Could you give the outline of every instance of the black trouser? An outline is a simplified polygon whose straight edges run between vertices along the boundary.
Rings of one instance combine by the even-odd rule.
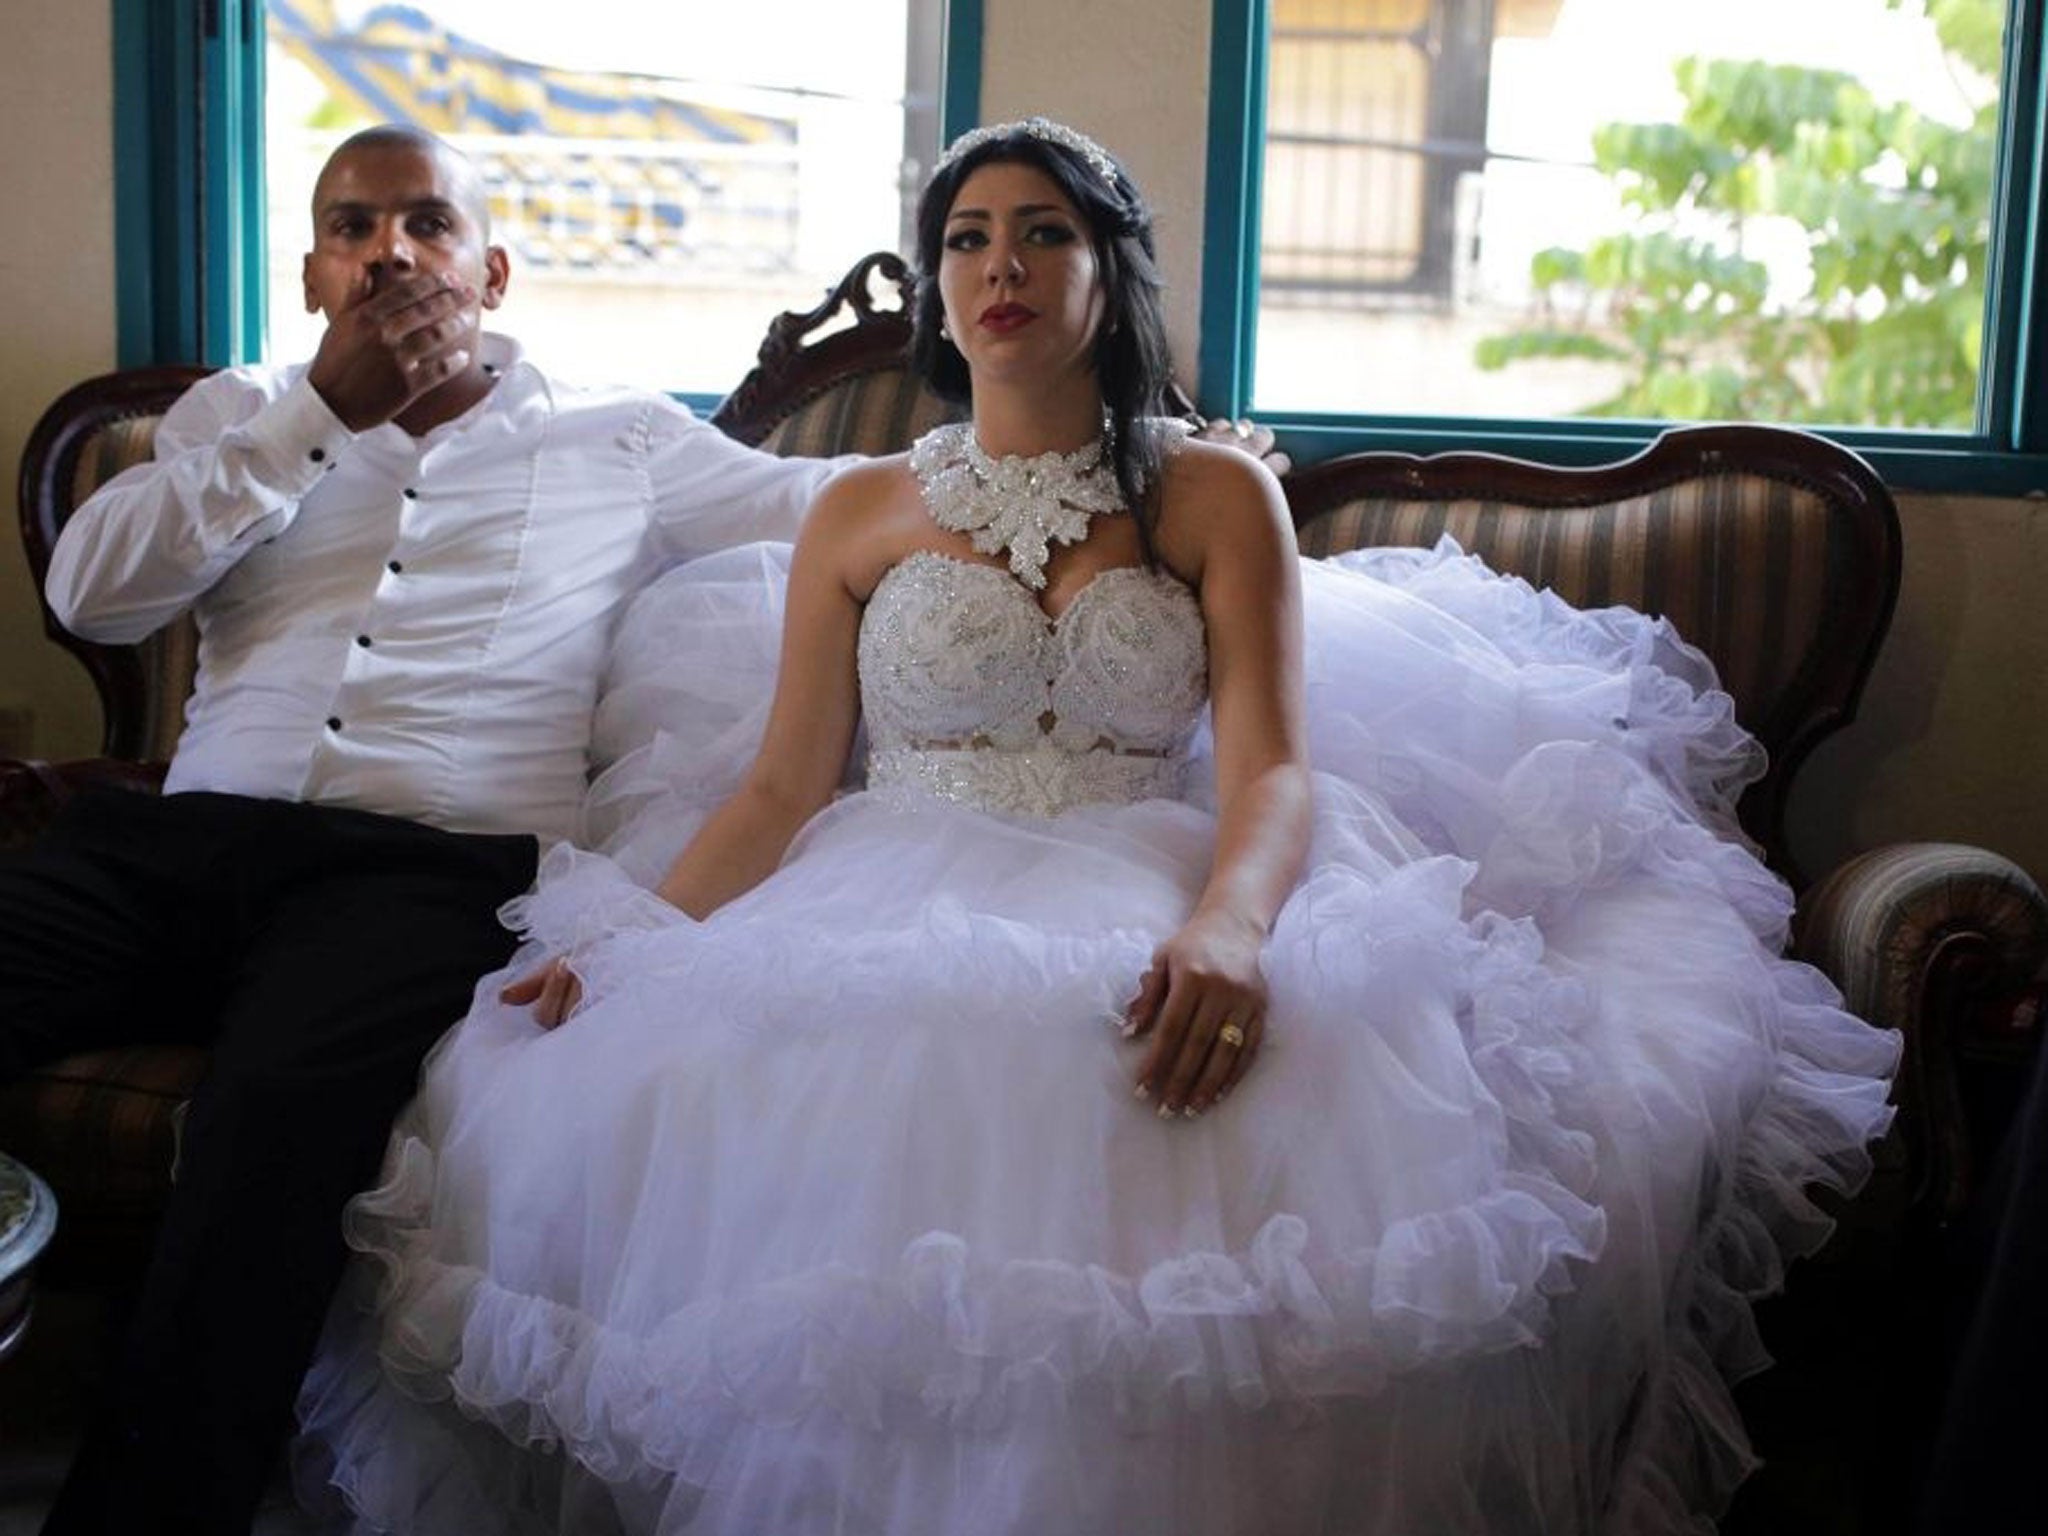
[[[2048,1529],[2048,1485],[2037,1459],[2048,1444],[2048,1050],[2037,1050],[2027,1095],[2023,1098],[1971,1209],[1952,1233],[1950,1287],[1954,1339],[1948,1352],[1950,1371],[1921,1492],[1918,1530],[1929,1536],[1983,1536]]]
[[[153,797],[109,790],[80,796],[38,844],[0,864],[0,1077],[71,1052],[126,1042],[191,1042],[211,1047],[211,1064],[189,1107],[176,1183],[107,1394],[45,1528],[46,1533],[246,1532],[291,1420],[292,1403],[345,1255],[338,1219],[346,1198],[375,1179],[390,1121],[414,1090],[421,1056],[466,1010],[477,977],[505,962],[515,942],[496,920],[496,907],[531,883],[538,849],[532,837],[458,835],[368,813],[208,793]]]

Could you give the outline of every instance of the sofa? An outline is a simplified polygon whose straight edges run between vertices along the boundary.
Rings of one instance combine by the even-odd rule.
[[[1740,802],[1742,826],[1799,893],[1793,947],[1836,980],[1854,1009],[1908,1039],[1896,1095],[1902,1113],[1884,1164],[1900,1221],[1937,1227],[1964,1204],[1993,1129],[1980,1107],[2018,1074],[2033,1041],[2030,983],[2048,955],[2048,903],[2025,873],[1993,852],[1945,843],[1875,848],[1816,879],[1801,866],[1784,821],[1792,783],[1814,746],[1852,719],[1898,596],[1901,534],[1891,495],[1860,458],[1819,438],[1787,428],[1729,425],[1673,428],[1633,457],[1599,468],[1554,468],[1483,454],[1356,453],[1287,472],[1282,481],[1307,555],[1371,545],[1429,545],[1446,533],[1493,565],[1586,606],[1622,604],[1665,616],[1714,660],[1741,720],[1769,750],[1769,769]],[[0,1146],[43,1174],[57,1194],[62,1220],[44,1274],[59,1286],[134,1273],[173,1175],[180,1107],[206,1065],[203,1051],[157,1047],[87,1053],[0,1087]],[[863,259],[816,309],[775,319],[754,368],[711,417],[733,437],[783,455],[897,451],[957,410],[924,390],[907,368],[909,277],[900,259],[882,252]],[[69,635],[45,609],[46,631],[88,669],[104,707],[100,756],[72,762],[0,762],[0,845],[25,841],[79,785],[101,782],[154,793],[176,738],[195,657],[191,624],[181,621],[138,646],[102,646]],[[204,369],[171,367],[120,371],[82,382],[52,404],[23,455],[20,514],[28,559],[39,584],[63,520],[100,482],[149,454],[156,420]]]

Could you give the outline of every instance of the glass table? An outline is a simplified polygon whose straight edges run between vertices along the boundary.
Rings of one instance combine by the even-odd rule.
[[[33,1268],[56,1228],[56,1200],[46,1184],[19,1162],[0,1152],[0,1360],[10,1354],[24,1337],[31,1316]]]

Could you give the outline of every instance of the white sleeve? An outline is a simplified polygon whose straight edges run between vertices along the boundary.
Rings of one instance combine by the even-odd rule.
[[[302,375],[275,397],[247,373],[225,372],[202,380],[176,402],[158,425],[153,462],[130,467],[100,488],[66,523],[53,552],[45,587],[50,606],[65,627],[86,638],[112,643],[138,642],[171,620],[225,575],[247,552],[290,526],[301,498],[319,482],[353,438]]]
[[[655,408],[649,440],[649,473],[654,516],[664,554],[675,559],[762,540],[793,542],[802,519],[825,481],[838,471],[861,460],[854,454],[831,459],[781,457],[739,443],[666,397]]]

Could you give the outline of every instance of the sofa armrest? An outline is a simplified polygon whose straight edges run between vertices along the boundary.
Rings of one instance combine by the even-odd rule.
[[[1909,843],[1880,848],[1851,859],[1804,894],[1796,917],[1794,952],[1835,980],[1851,1009],[1872,1023],[1902,1031],[1906,1046],[1895,1091],[1910,1182],[1908,1198],[1915,1212],[1940,1223],[1958,1216],[1970,1199],[1978,1165],[1992,1148],[2036,1042],[2039,1008],[2033,982],[2048,952],[2048,901],[2028,874],[1994,852],[1955,843]]]
[[[0,849],[24,845],[53,818],[60,806],[83,787],[101,785],[153,794],[160,789],[167,765],[101,757],[53,763],[44,761],[0,759]]]

